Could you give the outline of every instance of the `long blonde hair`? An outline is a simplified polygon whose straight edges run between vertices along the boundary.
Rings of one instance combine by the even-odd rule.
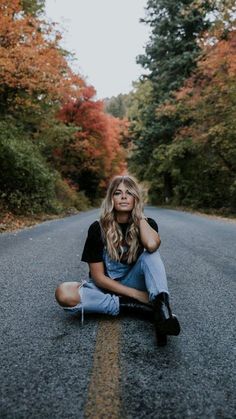
[[[139,221],[142,215],[142,203],[141,194],[136,180],[130,176],[117,176],[112,179],[108,188],[106,196],[101,207],[100,223],[102,230],[103,238],[106,244],[107,250],[110,256],[113,260],[120,261],[124,252],[122,245],[123,239],[122,231],[117,221],[116,220],[114,208],[113,196],[120,183],[123,183],[127,189],[134,197],[134,206],[130,215],[129,224],[126,232],[125,241],[129,247],[127,263],[133,263],[137,258],[137,254],[139,246]]]

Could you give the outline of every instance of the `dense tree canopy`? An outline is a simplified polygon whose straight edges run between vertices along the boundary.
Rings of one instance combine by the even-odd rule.
[[[125,168],[124,155],[120,143],[123,127],[121,121],[108,115],[104,110],[103,103],[94,100],[95,92],[93,87],[87,86],[82,76],[73,72],[69,65],[65,51],[60,46],[61,35],[54,24],[48,24],[43,17],[44,0],[0,0],[0,122],[1,126],[0,147],[5,163],[1,166],[0,203],[13,211],[22,211],[57,210],[62,204],[57,204],[57,196],[65,197],[68,204],[80,207],[80,199],[87,203],[84,193],[93,201],[102,195],[104,186],[113,172],[121,171]],[[19,177],[19,181],[12,182],[13,177]],[[25,149],[25,157],[21,156]]]
[[[1,30],[0,55],[0,114],[26,112],[30,107],[30,112],[59,103],[69,97],[80,95],[80,88],[84,83],[80,77],[72,72],[59,46],[60,34],[47,24],[27,13],[21,13],[20,1],[15,0],[10,3],[2,0],[0,2],[0,26]]]
[[[112,115],[117,118],[124,119],[127,115],[127,109],[130,104],[130,95],[128,94],[119,94],[118,96],[105,99],[105,108],[106,112],[111,114]]]
[[[133,111],[131,116],[135,149],[130,160],[130,169],[136,172],[141,180],[147,179],[152,180],[152,167],[155,163],[154,150],[158,147],[162,148],[173,140],[176,131],[179,127],[180,121],[173,116],[169,117],[157,115],[156,108],[172,95],[176,89],[182,85],[195,67],[200,49],[197,42],[198,35],[210,25],[206,16],[209,9],[209,2],[200,2],[193,0],[185,0],[177,2],[173,0],[148,0],[146,9],[147,15],[143,21],[151,27],[151,36],[146,48],[146,54],[138,57],[138,61],[145,68],[149,70],[149,74],[139,83],[135,97],[136,106],[139,110],[137,114]],[[173,192],[171,174],[168,170],[162,173],[161,184],[161,199],[170,200]],[[147,78],[150,83],[145,83]],[[152,185],[155,189],[157,185]]]
[[[0,0],[0,197],[0,207],[16,212],[61,211],[65,206],[83,208],[90,202],[95,203],[100,199],[110,177],[126,170],[125,156],[129,156],[129,168],[138,178],[149,182],[151,202],[168,202],[200,208],[223,208],[229,211],[235,210],[236,200],[235,98],[236,94],[236,8],[234,0],[179,0],[148,0],[143,22],[151,27],[151,35],[144,54],[136,58],[145,70],[145,74],[134,85],[134,90],[127,95],[121,94],[101,102],[95,99],[95,89],[87,84],[82,76],[73,72],[68,63],[68,55],[60,46],[61,35],[55,24],[47,23],[43,12],[44,0]]]
[[[150,0],[147,4],[147,16],[144,21],[151,26],[152,33],[144,55],[137,59],[149,71],[149,75],[137,84],[129,114],[134,141],[133,152],[130,162],[130,168],[142,180],[148,180],[151,186],[150,195],[153,202],[170,202],[197,207],[228,208],[235,206],[235,144],[235,38],[234,34],[235,4],[231,1],[219,2],[156,0]]]
[[[206,14],[210,9],[209,1],[183,0],[148,0],[146,10],[147,17],[141,21],[149,25],[151,29],[151,36],[145,50],[145,54],[138,57],[138,63],[150,71],[148,77],[154,85],[154,94],[156,101],[161,102],[169,96],[170,92],[174,91],[181,86],[183,81],[190,75],[198,57],[200,48],[197,41],[199,34],[208,28],[209,24],[207,19],[205,19]]]
[[[234,207],[236,203],[236,144],[235,140],[236,124],[235,118],[236,104],[236,32],[232,31],[228,35],[227,39],[221,39],[212,46],[207,46],[203,58],[199,61],[197,70],[193,76],[187,80],[184,87],[176,94],[176,102],[168,104],[158,111],[168,114],[173,113],[182,121],[183,126],[176,134],[174,141],[168,148],[168,157],[172,156],[169,162],[169,168],[175,178],[175,197],[178,202],[190,203],[194,201],[198,205],[208,207],[212,205],[217,208],[230,206]],[[157,151],[156,158],[157,167],[159,156]],[[186,185],[181,191],[181,184]],[[189,168],[193,172],[190,177]],[[185,156],[185,164],[182,163]]]
[[[70,143],[65,144],[60,151],[57,148],[57,163],[59,160],[60,153],[64,162],[62,166],[64,175],[70,178],[73,182],[83,186],[87,185],[87,192],[91,200],[100,196],[102,188],[106,185],[107,179],[117,172],[122,172],[125,167],[123,153],[120,144],[120,139],[121,125],[119,120],[109,115],[104,112],[104,105],[102,101],[94,101],[93,98],[96,92],[92,87],[85,87],[82,91],[80,99],[65,104],[59,113],[59,119],[67,124],[73,124],[79,128]]]

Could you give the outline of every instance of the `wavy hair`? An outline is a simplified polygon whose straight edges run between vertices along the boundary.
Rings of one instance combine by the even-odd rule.
[[[124,245],[122,231],[116,219],[113,196],[120,183],[123,183],[127,189],[134,197],[134,206],[130,215],[129,224],[126,232],[125,243],[129,246],[127,263],[133,263],[137,258],[137,254],[139,246],[139,221],[143,214],[142,212],[143,208],[141,194],[136,180],[130,176],[117,176],[112,179],[108,188],[106,196],[102,204],[101,208],[100,223],[104,241],[106,244],[107,250],[110,256],[113,260],[120,261],[124,252],[123,245]]]

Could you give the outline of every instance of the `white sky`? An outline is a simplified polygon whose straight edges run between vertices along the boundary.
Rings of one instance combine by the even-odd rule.
[[[132,88],[132,81],[135,81],[144,71],[141,66],[136,64],[136,56],[144,52],[144,48],[148,40],[149,32],[147,25],[139,22],[139,19],[145,16],[145,12],[144,8],[148,0],[46,0],[46,16],[52,20],[59,23],[59,27],[63,33],[63,41],[62,46],[71,52],[74,52],[77,59],[77,66],[73,65],[73,69],[78,71],[86,78],[86,82],[93,85],[97,91],[97,97],[100,98],[115,96],[121,93],[128,93]]]

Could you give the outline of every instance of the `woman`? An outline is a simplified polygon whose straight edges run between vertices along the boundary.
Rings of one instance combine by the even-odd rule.
[[[93,222],[89,229],[81,260],[89,264],[89,280],[82,284],[75,282],[62,283],[56,290],[55,296],[59,304],[68,312],[75,313],[79,311],[86,312],[106,313],[114,316],[132,310],[141,311],[144,315],[148,313],[153,316],[158,346],[164,346],[167,342],[167,335],[179,335],[180,327],[176,316],[172,314],[169,303],[169,297],[165,269],[158,251],[161,242],[158,232],[158,227],[154,219],[144,217],[140,192],[136,182],[131,176],[116,176],[111,182],[102,205],[100,220]]]

